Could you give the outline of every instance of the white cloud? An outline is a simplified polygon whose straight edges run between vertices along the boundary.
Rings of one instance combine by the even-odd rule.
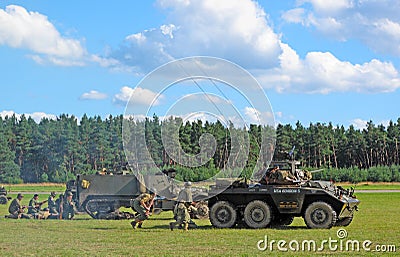
[[[370,121],[359,118],[356,118],[351,121],[351,125],[353,125],[355,129],[362,130],[367,128],[367,123]],[[376,124],[381,125],[382,125],[386,127],[389,125],[390,121],[391,120],[383,120],[381,121]]]
[[[302,23],[304,22],[304,18],[305,10],[302,8],[296,8],[285,12],[282,14],[282,18],[286,21],[290,23]]]
[[[246,122],[252,124],[270,124],[274,123],[274,117],[273,113],[269,112],[261,112],[255,108],[253,107],[245,107],[244,109],[244,113],[246,117]]]
[[[248,0],[223,0],[219,1],[205,0],[184,1],[180,0],[161,0],[157,3],[167,14],[167,25],[163,25],[158,28],[153,28],[127,36],[122,47],[114,51],[108,56],[112,61],[110,66],[119,67],[137,73],[149,71],[169,61],[183,57],[197,55],[209,55],[230,60],[251,71],[265,88],[272,88],[279,92],[321,93],[325,94],[333,92],[392,92],[400,88],[400,78],[399,73],[391,62],[374,59],[363,63],[352,63],[347,60],[339,60],[332,52],[308,52],[303,59],[287,44],[281,42],[280,36],[273,31],[266,13],[256,2]],[[367,41],[372,46],[377,43],[376,49],[381,48],[385,51],[400,53],[400,15],[400,7],[393,7],[399,11],[395,15],[386,4],[372,3],[368,1],[342,0],[298,0],[298,7],[283,14],[283,18],[290,22],[300,23],[306,26],[312,26],[340,40],[346,40],[351,37],[357,37]],[[373,13],[374,6],[378,14]],[[314,9],[310,10],[310,3]]]
[[[326,14],[324,15],[329,15],[337,13],[353,7],[354,5],[354,0],[301,0],[298,2],[303,3],[311,3],[316,11],[316,12]]]
[[[38,123],[44,118],[55,120],[57,118],[56,115],[52,114],[48,114],[43,112],[36,112],[32,113],[28,113],[24,114],[26,117],[30,117],[37,123]],[[22,114],[15,113],[15,112],[10,110],[10,111],[5,110],[0,112],[0,116],[4,118],[7,116],[10,117],[14,115],[19,120],[22,115]]]
[[[341,61],[328,52],[309,52],[304,59],[300,59],[296,52],[286,44],[281,43],[283,53],[280,57],[280,67],[267,72],[261,71],[256,75],[259,80],[265,87],[274,88],[279,92],[316,93],[320,93],[325,94],[333,92],[366,92],[370,93],[379,92],[392,92],[400,88],[400,80],[399,73],[395,68],[392,63],[384,62],[374,59],[369,62],[361,64],[354,64],[345,61]]]
[[[391,54],[396,56],[400,56],[400,6],[397,0],[387,0],[383,1],[365,0],[300,0],[296,8],[283,13],[282,18],[288,22],[296,23],[300,23],[306,26],[312,26],[325,35],[344,41],[344,40],[355,39],[361,41],[375,51],[386,54]],[[311,9],[304,3],[310,3],[312,7]]]
[[[365,129],[368,121],[367,120],[359,119],[361,118],[357,118],[351,121],[351,125],[353,125],[355,129],[359,129],[360,130]]]
[[[86,51],[79,40],[66,38],[61,35],[47,17],[37,12],[29,12],[23,7],[15,5],[9,5],[4,9],[0,9],[0,45],[7,45],[14,48],[24,48],[30,50],[35,53],[29,57],[40,63],[49,62],[58,65],[83,65],[83,58],[86,54]]]
[[[140,87],[133,88],[127,87],[129,86],[125,86],[120,89],[120,93],[116,94],[114,97],[114,102],[118,104],[127,104],[128,102],[131,104],[147,105],[150,106],[150,105],[154,106],[159,105],[164,97],[163,95],[160,95],[148,89],[144,89]]]
[[[158,28],[147,30],[127,36],[123,46],[111,53],[109,57],[116,59],[122,64],[140,69],[145,72],[149,71],[169,61],[184,57],[198,55],[208,55],[233,60],[248,68],[272,67],[277,64],[277,58],[281,52],[279,45],[279,37],[273,30],[264,11],[256,2],[249,0],[240,1],[236,0],[198,0],[190,1],[167,0],[158,2],[158,6],[167,11],[167,25],[162,25]]]
[[[91,90],[91,91],[84,93],[80,96],[80,99],[85,100],[101,100],[107,98],[107,94],[102,93],[95,90]]]

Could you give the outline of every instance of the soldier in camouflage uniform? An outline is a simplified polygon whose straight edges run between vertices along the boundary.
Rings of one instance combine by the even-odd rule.
[[[191,220],[190,215],[191,212],[196,213],[197,209],[193,206],[192,205],[193,200],[192,196],[191,187],[191,182],[185,182],[185,187],[179,193],[178,198],[178,202],[175,207],[174,210],[174,217],[176,221],[170,223],[170,229],[173,230],[176,225],[183,226],[184,230],[187,231],[189,226],[189,224],[194,227],[197,227],[195,223]]]
[[[17,197],[10,203],[9,210],[8,208],[10,215],[7,217],[16,219],[21,218],[31,219],[32,217],[33,216],[24,213],[26,206],[22,206],[21,203],[23,196],[21,193],[18,193]]]
[[[135,220],[131,222],[132,229],[136,229],[136,225],[138,224],[138,228],[141,228],[144,220],[148,219],[149,213],[150,215],[150,210],[154,202],[154,199],[156,195],[154,189],[150,194],[146,193],[143,193],[131,202],[131,206],[133,210],[137,212],[138,214],[135,218]]]
[[[56,198],[56,194],[55,192],[51,192],[50,196],[48,198],[48,208],[50,215],[49,217],[52,218],[58,218],[59,214],[58,209],[57,211],[57,206],[55,196]]]
[[[29,201],[28,210],[28,214],[32,215],[34,218],[38,219],[43,218],[40,207],[41,207],[42,204],[46,202],[47,201],[40,202],[38,198],[39,196],[38,194],[34,194],[33,198]]]
[[[63,206],[62,219],[73,219],[73,218],[75,214],[75,205],[72,199],[73,194],[71,193],[73,192],[67,192],[65,200],[63,203]]]
[[[260,183],[265,184],[293,184],[296,179],[296,177],[288,171],[286,170],[280,170],[279,166],[276,165],[271,169],[266,172],[263,178],[260,182]]]

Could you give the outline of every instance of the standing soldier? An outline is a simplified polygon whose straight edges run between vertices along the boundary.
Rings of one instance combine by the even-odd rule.
[[[193,200],[191,188],[192,184],[190,181],[188,181],[184,183],[184,189],[181,190],[178,195],[178,202],[182,200],[183,202],[192,204]]]
[[[56,200],[55,198],[56,194],[53,190],[48,198],[48,206],[49,212],[52,218],[57,218],[59,214],[57,210]]]
[[[18,193],[17,197],[10,203],[9,210],[10,215],[8,216],[11,218],[17,219],[20,218],[31,219],[32,217],[33,216],[24,213],[26,206],[22,206],[21,203],[22,199],[24,196],[20,193]]]
[[[148,219],[149,213],[150,215],[150,210],[154,202],[155,197],[156,195],[155,190],[150,190],[150,194],[146,193],[143,193],[133,200],[131,206],[133,210],[139,213],[139,215],[135,217],[135,220],[131,222],[131,225],[133,229],[135,229],[137,224],[138,224],[138,228],[141,228],[144,220]]]
[[[73,219],[75,212],[75,206],[73,201],[72,198],[73,195],[72,192],[68,191],[66,194],[66,197],[64,202],[63,205],[62,219],[68,219],[66,220]]]

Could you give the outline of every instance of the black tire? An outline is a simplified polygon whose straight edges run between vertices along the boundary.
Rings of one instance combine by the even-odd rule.
[[[0,197],[0,204],[7,204],[8,200],[6,196],[2,195]]]
[[[343,218],[342,219],[338,219],[334,225],[335,226],[343,226],[343,227],[347,226],[351,223],[353,219],[353,214],[352,216]]]
[[[293,221],[295,216],[286,214],[281,214],[274,218],[274,220],[272,222],[271,226],[277,226],[275,227],[284,226],[289,226]]]
[[[237,215],[237,213],[232,204],[226,201],[217,201],[211,208],[209,216],[210,216],[210,221],[213,226],[219,228],[229,228],[233,227],[236,223]]]
[[[304,220],[308,228],[317,229],[329,229],[335,224],[337,216],[336,212],[333,209],[329,204],[325,202],[319,201],[320,202],[315,202],[310,204],[307,208],[304,214]]]
[[[263,228],[267,227],[270,223],[272,219],[272,213],[271,209],[269,205],[263,201],[257,200],[255,200],[249,203],[248,203],[244,211],[244,220],[247,226],[258,229],[259,228]]]

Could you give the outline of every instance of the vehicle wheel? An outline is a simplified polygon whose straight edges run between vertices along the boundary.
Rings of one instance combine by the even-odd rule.
[[[209,216],[209,209],[207,203],[203,201],[196,203],[195,208],[197,209],[197,213],[195,215],[196,218],[199,219],[207,219]]]
[[[0,204],[7,204],[8,200],[6,196],[2,195],[0,197]]]
[[[272,222],[272,226],[288,226],[293,222],[294,218],[294,216],[285,214],[279,214]]]
[[[236,223],[237,214],[236,211],[233,206],[229,202],[225,201],[218,201],[211,207],[210,214],[210,221],[213,226],[219,228],[228,228],[233,227]]]
[[[271,209],[268,204],[262,201],[258,200],[254,200],[247,205],[244,211],[244,220],[247,225],[251,228],[264,228],[268,226],[272,219],[272,213]]]
[[[335,226],[347,226],[351,223],[353,219],[353,214],[352,216],[343,218],[339,220],[338,219],[334,225]]]
[[[337,215],[336,214],[336,213],[330,205],[324,202],[318,201],[320,202],[315,202],[309,205],[306,210],[304,216],[304,220],[308,228],[323,229],[329,229],[335,224]]]

